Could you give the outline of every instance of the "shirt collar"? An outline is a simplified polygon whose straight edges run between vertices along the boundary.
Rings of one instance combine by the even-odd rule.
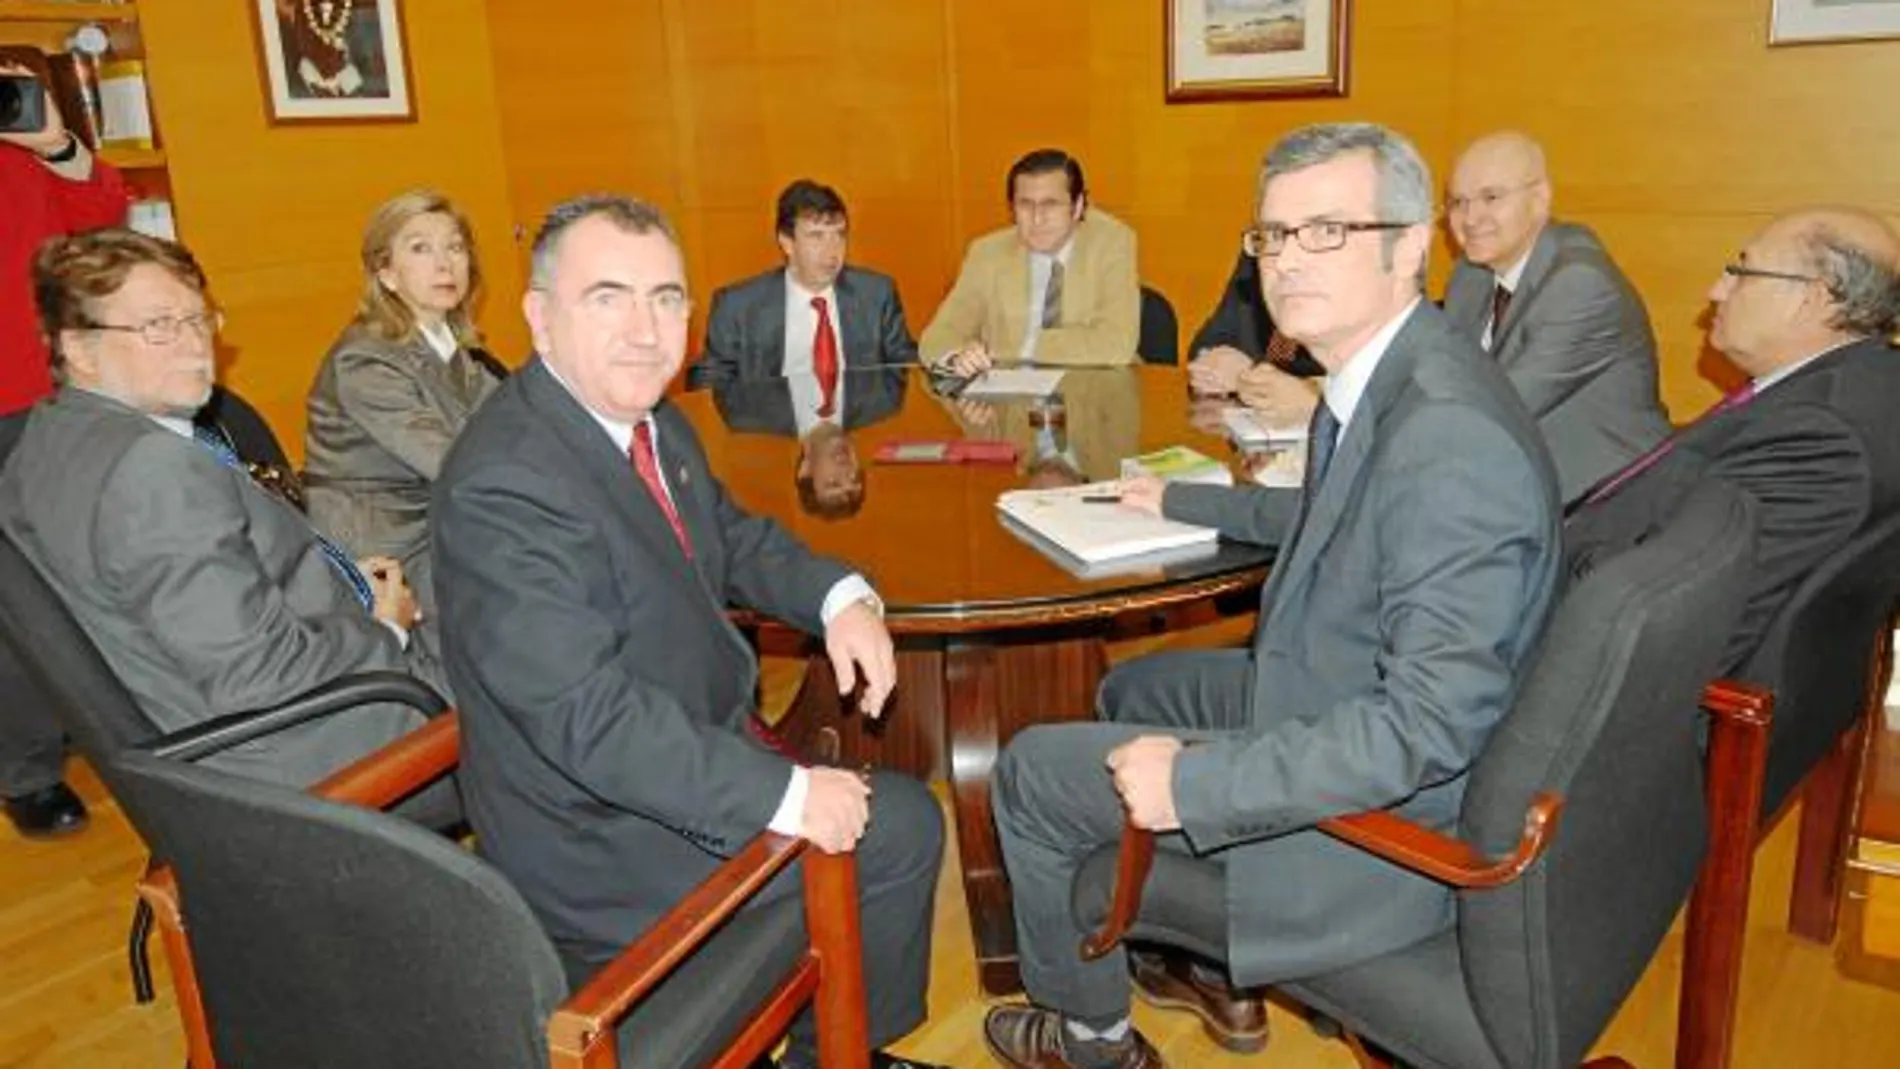
[[[148,417],[162,427],[182,437],[195,440],[194,424],[189,420],[171,416],[148,414]]]
[[[1529,248],[1506,270],[1500,273],[1494,272],[1496,284],[1515,295],[1527,267],[1530,258],[1535,248],[1535,238]]]
[[[1349,423],[1377,367],[1397,334],[1421,303],[1421,298],[1415,297],[1403,310],[1383,327],[1335,373],[1328,377],[1322,391],[1324,401],[1340,424],[1342,434]]]
[[[1820,358],[1865,339],[1857,337],[1848,339],[1763,375],[1753,379],[1753,393],[1758,396],[1767,389],[1789,377]]]
[[[836,308],[835,282],[819,292],[810,291],[797,280],[788,266],[785,270],[784,275],[789,299],[808,306],[812,298],[824,298],[831,307]]]
[[[460,345],[453,331],[446,323],[426,324],[418,321],[417,328],[424,341],[434,353],[444,361],[451,359],[459,349]]]

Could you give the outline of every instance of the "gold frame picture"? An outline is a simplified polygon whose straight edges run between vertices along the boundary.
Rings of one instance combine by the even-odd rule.
[[[1166,99],[1170,102],[1216,101],[1284,97],[1346,96],[1348,87],[1351,0],[1164,0],[1166,31]]]
[[[255,40],[268,120],[272,123],[363,122],[402,122],[414,120],[413,84],[398,0],[252,0]]]

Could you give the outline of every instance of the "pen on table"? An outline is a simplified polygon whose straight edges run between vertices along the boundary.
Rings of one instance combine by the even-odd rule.
[[[1082,503],[1097,504],[1120,504],[1122,500],[1121,496],[1117,494],[1085,494],[1081,498]]]

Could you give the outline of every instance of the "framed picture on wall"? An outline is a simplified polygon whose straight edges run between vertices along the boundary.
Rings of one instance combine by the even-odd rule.
[[[1351,0],[1166,0],[1166,100],[1173,102],[1307,96],[1345,96],[1347,91]]]
[[[255,17],[257,49],[264,87],[267,118],[273,123],[355,121],[412,121],[415,117],[407,55],[398,0],[251,0]]]
[[[1769,44],[1774,45],[1800,44],[1900,37],[1900,3],[1895,0],[1771,0]]]

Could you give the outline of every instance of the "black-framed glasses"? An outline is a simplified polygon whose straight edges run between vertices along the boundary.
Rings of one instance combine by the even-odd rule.
[[[127,325],[92,322],[85,325],[87,330],[133,333],[138,334],[149,346],[162,347],[176,344],[188,330],[207,341],[222,328],[224,318],[221,311],[214,309],[185,316],[159,316],[135,325]]]
[[[1289,239],[1296,241],[1303,250],[1310,253],[1330,252],[1343,247],[1350,235],[1357,232],[1399,230],[1420,224],[1408,222],[1382,221],[1351,222],[1336,220],[1317,220],[1290,227],[1277,224],[1263,224],[1247,228],[1242,233],[1242,246],[1247,255],[1260,259],[1277,257],[1284,249]]]
[[[1754,268],[1741,263],[1731,262],[1722,267],[1724,274],[1734,279],[1761,278],[1806,283],[1822,281],[1818,276]]]

